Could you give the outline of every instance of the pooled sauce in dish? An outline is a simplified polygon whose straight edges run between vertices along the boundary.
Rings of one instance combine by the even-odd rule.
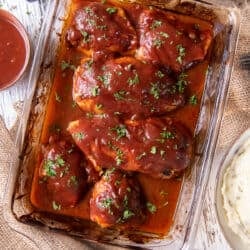
[[[16,79],[19,75],[23,68],[26,58],[26,48],[24,40],[22,36],[14,24],[9,21],[4,19],[0,16],[0,32],[1,36],[0,43],[0,89],[6,86]]]
[[[223,200],[223,206],[225,210],[229,226],[235,234],[242,238],[244,242],[250,245],[250,214],[249,212],[250,196],[250,140],[249,138],[240,148],[237,153],[233,158],[230,164],[227,168],[223,178],[222,192]]]
[[[71,6],[69,18],[66,22],[53,85],[47,108],[41,139],[42,146],[36,166],[31,193],[31,201],[38,211],[69,216],[86,220],[91,220],[103,227],[131,228],[164,236],[169,232],[172,224],[181,188],[183,171],[189,166],[194,152],[193,137],[199,113],[209,57],[208,48],[212,39],[212,28],[211,24],[195,18],[132,4],[123,4],[116,6],[108,2],[87,2],[75,0]],[[77,165],[82,174],[77,173]],[[144,35],[148,34],[148,43]],[[73,198],[69,200],[69,192]]]

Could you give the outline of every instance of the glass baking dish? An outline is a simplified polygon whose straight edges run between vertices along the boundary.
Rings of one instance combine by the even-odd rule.
[[[240,11],[236,8],[222,7],[207,3],[195,1],[136,1],[139,3],[156,6],[179,13],[196,16],[201,19],[208,20],[214,24],[214,34],[215,34],[209,67],[206,76],[205,88],[203,94],[200,113],[195,133],[196,144],[196,152],[191,170],[185,173],[184,180],[175,213],[173,224],[169,233],[163,238],[159,238],[154,235],[147,235],[148,242],[143,244],[131,241],[125,236],[111,230],[100,230],[86,226],[83,231],[71,231],[64,222],[43,218],[37,219],[31,219],[32,209],[29,199],[29,194],[31,185],[32,173],[27,179],[28,163],[34,160],[34,150],[38,144],[50,90],[52,84],[58,49],[61,37],[60,36],[71,0],[52,0],[48,3],[40,38],[31,68],[23,112],[15,143],[21,156],[20,160],[10,166],[9,176],[4,201],[5,208],[4,215],[5,219],[12,229],[32,239],[36,245],[41,240],[26,232],[25,227],[22,222],[29,224],[31,223],[42,232],[48,228],[60,229],[60,233],[65,233],[87,240],[105,242],[116,245],[149,248],[156,246],[164,246],[164,249],[173,249],[188,248],[194,239],[202,206],[202,200],[211,168],[211,165],[226,99],[240,24]],[[41,223],[33,223],[38,221]]]

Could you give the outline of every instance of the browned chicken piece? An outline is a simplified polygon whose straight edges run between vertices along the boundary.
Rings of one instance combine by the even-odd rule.
[[[140,224],[144,222],[145,216],[145,203],[143,198],[143,194],[139,185],[135,178],[129,176],[123,172],[114,168],[110,168],[112,169],[107,170],[100,181],[95,184],[90,202],[90,219],[98,224],[102,227],[110,227],[115,225],[124,228],[133,228]]]
[[[90,119],[84,118],[74,121],[69,124],[68,129],[79,148],[84,152],[86,156],[96,169],[109,168],[116,167],[128,171],[137,171],[159,178],[168,178],[179,175],[185,169],[190,165],[193,149],[192,138],[188,130],[181,123],[168,118],[150,118],[138,121],[128,120],[121,124],[117,119],[110,117],[101,118],[96,116]]]
[[[175,80],[169,76],[165,70],[157,66],[150,63],[145,63],[129,56],[120,58],[107,61],[103,64],[99,62],[86,61],[75,71],[73,82],[73,98],[81,108],[82,110],[95,113],[107,113],[111,115],[118,114],[128,118],[140,118],[164,114],[177,108],[184,105],[184,97],[183,90],[178,91],[177,84]]]
[[[52,208],[56,210],[62,207],[72,207],[76,205],[86,191],[87,178],[85,170],[86,161],[85,160],[82,153],[71,143],[67,142],[63,140],[55,140],[54,138],[50,138],[49,145],[45,146],[43,150],[43,159],[39,169],[39,174],[40,184],[45,186],[47,191],[48,199],[51,203]]]
[[[178,18],[175,14],[167,13],[154,9],[153,10],[147,9],[143,9],[139,17],[138,27],[140,46],[137,52],[137,58],[149,61],[156,63],[160,63],[168,67],[175,72],[180,72],[188,68],[197,62],[202,61],[205,57],[212,40],[213,33],[211,24],[202,21],[202,26],[198,26],[198,20],[191,17],[187,18],[179,14]]]
[[[71,26],[68,30],[66,36],[66,40],[72,45],[77,47],[81,51],[88,55],[101,56],[112,52],[119,53],[124,53],[128,51],[134,51],[137,47],[137,37],[134,29],[127,18],[123,9],[106,4],[98,3],[89,3],[88,5],[84,5],[76,10]]]

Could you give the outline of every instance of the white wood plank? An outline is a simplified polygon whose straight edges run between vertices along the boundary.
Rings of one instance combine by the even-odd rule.
[[[39,34],[42,22],[42,10],[38,2],[30,2],[23,0],[0,0],[0,4],[1,8],[10,11],[13,15],[17,17],[24,26],[29,36],[31,44],[31,56],[30,65],[32,61],[34,49],[35,49]],[[29,67],[24,75],[22,79],[18,81],[15,85],[8,88],[8,89],[0,91],[0,114],[3,118],[5,122],[7,128],[11,128],[14,124],[16,120],[16,113],[13,107],[13,104],[19,101],[23,101],[25,97],[25,92],[28,81]]]

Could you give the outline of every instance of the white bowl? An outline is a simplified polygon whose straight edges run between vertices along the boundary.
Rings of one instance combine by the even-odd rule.
[[[223,178],[226,170],[229,166],[232,160],[237,154],[238,151],[243,145],[250,137],[250,129],[248,129],[241,135],[239,139],[235,141],[235,142],[228,152],[225,157],[222,161],[222,165],[217,175],[217,183],[215,197],[215,202],[217,217],[222,231],[225,237],[229,244],[233,249],[237,249],[244,250],[250,249],[250,245],[249,245],[242,240],[242,238],[235,233],[234,232],[228,224],[228,222],[226,212],[223,206],[224,202],[224,201],[221,189],[223,184]]]

